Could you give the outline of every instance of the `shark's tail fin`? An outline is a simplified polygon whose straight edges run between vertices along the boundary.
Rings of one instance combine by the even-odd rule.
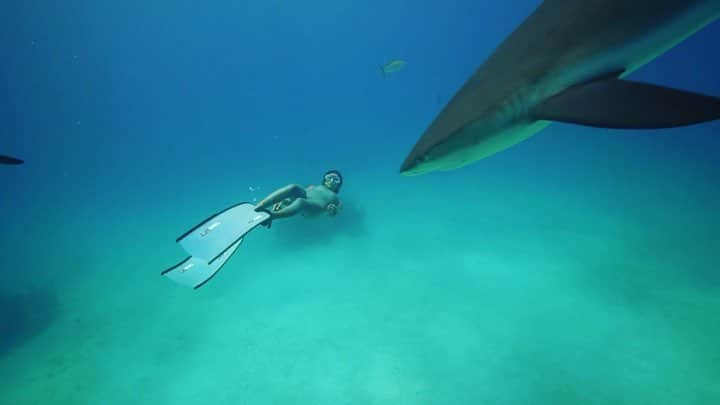
[[[8,156],[2,155],[0,155],[0,164],[9,165],[18,165],[24,163],[24,161],[20,159]]]
[[[383,80],[386,76],[386,73],[384,67],[381,65],[379,65],[379,69],[382,77],[383,77]]]

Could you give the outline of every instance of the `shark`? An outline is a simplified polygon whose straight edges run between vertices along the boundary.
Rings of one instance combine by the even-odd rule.
[[[0,155],[0,165],[19,165],[23,164],[23,163],[22,159],[15,158],[11,156]]]
[[[4,155],[0,155],[0,164],[9,165],[18,165],[24,163],[24,161],[20,159],[13,157]]]
[[[620,129],[662,129],[697,124],[720,118],[720,98],[663,86],[629,80],[625,78],[720,17],[720,0],[545,0],[496,48],[463,85],[430,124],[402,163],[400,172],[405,175],[418,175],[436,171],[457,169],[511,147],[537,133],[554,121],[594,127]]]

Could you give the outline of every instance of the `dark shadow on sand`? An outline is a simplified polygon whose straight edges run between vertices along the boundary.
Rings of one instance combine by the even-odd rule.
[[[53,290],[44,288],[31,288],[20,292],[0,291],[0,357],[29,340],[46,329],[56,318],[59,313],[59,303],[56,294]]]

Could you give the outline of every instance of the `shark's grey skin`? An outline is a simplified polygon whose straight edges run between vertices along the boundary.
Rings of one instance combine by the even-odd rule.
[[[533,114],[535,108],[546,100],[572,87],[608,76],[623,78],[720,17],[720,0],[546,0],[509,36],[470,78],[436,118],[416,144],[401,167],[401,173],[411,175],[458,168],[507,148],[526,139],[551,123]]]

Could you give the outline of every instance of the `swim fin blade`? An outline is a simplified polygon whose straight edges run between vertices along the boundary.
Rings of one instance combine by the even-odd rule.
[[[256,206],[249,203],[239,203],[212,215],[176,239],[176,240],[190,256],[181,262],[161,273],[176,282],[197,289],[209,281],[223,266],[238,248],[247,234],[258,226],[263,225],[269,226],[271,214],[263,210],[255,211]]]
[[[596,127],[620,129],[650,129],[669,128],[695,124],[720,119],[720,98],[656,85],[623,80],[615,78],[610,78],[574,86],[542,102],[533,110],[532,115],[535,119],[563,122]]]

